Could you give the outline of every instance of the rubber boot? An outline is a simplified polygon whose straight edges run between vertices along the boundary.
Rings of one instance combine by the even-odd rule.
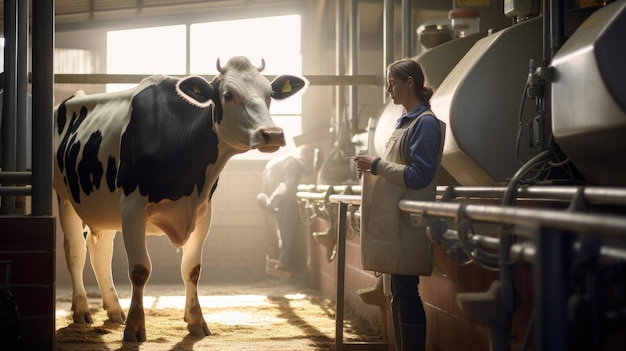
[[[426,325],[420,324],[409,324],[403,323],[400,328],[401,332],[401,348],[398,350],[405,351],[426,351]]]

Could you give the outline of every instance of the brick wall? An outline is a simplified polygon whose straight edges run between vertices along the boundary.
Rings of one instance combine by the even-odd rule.
[[[54,239],[56,218],[49,216],[4,216],[0,217],[0,260],[7,260],[12,261],[9,273],[9,289],[17,305],[19,316],[19,332],[21,336],[13,346],[16,335],[6,334],[11,323],[4,324],[0,349],[31,350],[54,350],[55,315],[54,311],[55,301],[55,273],[51,266],[56,253],[55,243]],[[2,309],[2,318],[10,318],[12,314],[6,313]],[[12,320],[2,319],[3,324]],[[3,299],[6,295],[0,295]]]

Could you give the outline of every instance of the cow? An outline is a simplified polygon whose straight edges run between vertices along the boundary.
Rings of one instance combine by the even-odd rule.
[[[201,270],[202,248],[209,231],[211,220],[211,196],[216,189],[220,173],[231,156],[254,149],[271,154],[286,144],[282,129],[273,123],[269,112],[270,100],[287,98],[309,85],[302,76],[279,75],[270,83],[260,72],[265,68],[265,60],[256,68],[246,57],[232,57],[223,67],[217,59],[218,75],[209,82],[198,75],[181,78],[159,75],[147,77],[135,88],[120,92],[87,95],[81,90],[55,107],[54,187],[58,198],[60,223],[64,236],[65,255],[73,286],[72,312],[75,323],[92,323],[82,277],[88,248],[108,319],[115,323],[125,323],[124,341],[141,342],[146,340],[143,292],[151,273],[151,263],[146,246],[146,235],[167,235],[172,245],[182,249],[181,273],[185,286],[186,299],[184,316],[190,336],[209,336],[210,331],[203,317],[197,294],[197,286]],[[128,263],[128,272],[132,288],[131,301],[127,317],[121,307],[111,274],[113,238],[118,231],[122,232]]]

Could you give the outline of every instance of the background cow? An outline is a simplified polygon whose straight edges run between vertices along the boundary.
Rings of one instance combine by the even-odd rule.
[[[54,186],[58,196],[60,221],[64,234],[64,246],[67,264],[73,283],[73,320],[79,323],[92,323],[82,278],[86,254],[83,223],[87,229],[87,245],[109,319],[117,324],[126,321],[124,341],[146,341],[143,291],[151,272],[151,263],[146,247],[146,234],[167,235],[174,246],[183,248],[181,272],[186,288],[185,320],[191,335],[205,336],[210,334],[198,301],[197,285],[200,274],[202,247],[211,224],[211,196],[217,185],[219,175],[228,160],[236,154],[255,148],[265,152],[273,152],[285,145],[283,130],[272,122],[269,109],[271,99],[284,99],[303,89],[308,84],[303,78],[292,76],[278,76],[271,83],[260,74],[266,63],[257,69],[244,57],[233,57],[223,68],[217,60],[218,75],[210,82],[200,77],[175,78],[159,75],[144,79],[136,88],[116,93],[86,95],[81,90],[55,108],[55,154]],[[129,275],[132,286],[132,297],[127,319],[121,307],[111,276],[112,242],[117,230],[122,230],[129,266]]]

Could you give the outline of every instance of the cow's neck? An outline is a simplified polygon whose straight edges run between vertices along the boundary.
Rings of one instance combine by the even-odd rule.
[[[217,158],[215,163],[211,164],[207,167],[206,174],[207,183],[210,187],[216,182],[219,177],[225,166],[232,157],[239,153],[233,149],[220,143],[220,145]]]

